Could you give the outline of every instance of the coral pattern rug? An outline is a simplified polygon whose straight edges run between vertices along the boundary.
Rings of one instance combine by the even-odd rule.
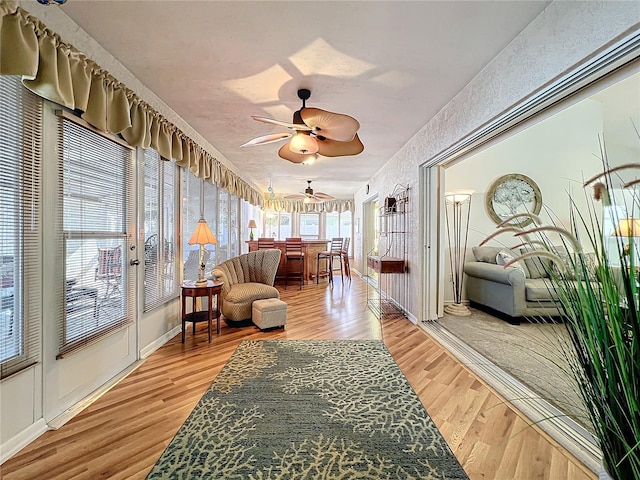
[[[147,479],[179,479],[212,478],[262,480],[295,479],[467,479],[467,476],[382,341],[295,341],[243,341],[196,406],[149,474]]]

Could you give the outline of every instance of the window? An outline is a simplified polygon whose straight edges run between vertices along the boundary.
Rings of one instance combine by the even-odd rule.
[[[230,258],[229,251],[230,221],[230,196],[228,192],[222,189],[218,189],[218,207],[217,211],[218,225],[217,231],[213,230],[218,242],[216,246],[216,264],[225,261]]]
[[[128,233],[127,228],[132,222],[129,205],[129,194],[132,190],[132,149],[82,126],[63,116],[61,123],[62,189],[65,273],[64,292],[64,310],[59,357],[76,350],[130,324],[133,320],[128,310],[132,288],[127,288],[127,271]]]
[[[42,290],[39,241],[40,230],[41,152],[42,103],[37,97],[23,87],[18,76],[0,76],[0,103],[2,107],[0,118],[0,160],[2,164],[0,171],[0,377],[3,378],[40,361],[40,299],[39,294]]]
[[[300,235],[303,240],[310,240],[319,239],[319,213],[300,213]]]
[[[270,210],[265,214],[265,232],[264,237],[270,237],[276,240],[285,240],[289,237],[292,237],[292,217],[291,213],[281,212],[283,211],[277,212]]]
[[[145,310],[149,310],[164,303],[178,294],[178,286],[177,275],[174,269],[176,248],[175,243],[176,237],[175,204],[178,170],[175,164],[162,159],[158,152],[147,148],[144,152],[144,177],[145,181],[144,196],[144,229],[145,233],[144,254],[144,300]]]
[[[190,246],[188,242],[195,229],[200,217],[200,194],[202,187],[203,181],[197,178],[189,172],[185,172],[183,176],[183,181],[182,198],[183,206],[182,217],[183,215],[182,228],[183,266],[183,279],[186,281],[194,281],[198,278],[199,260],[199,245]],[[208,257],[208,252],[204,260],[206,261]]]
[[[205,250],[205,276],[209,275],[214,266],[240,253],[241,246],[238,240],[239,230],[239,199],[225,190],[187,173],[183,180],[183,226],[184,280],[194,280],[198,279],[199,259],[199,249],[197,245],[192,246],[187,243],[201,216],[205,219],[218,243],[214,245],[206,245]]]
[[[348,211],[340,213],[336,212],[326,213],[326,238],[329,239],[336,237],[351,238],[352,226],[352,213]],[[351,244],[348,248],[351,249]]]

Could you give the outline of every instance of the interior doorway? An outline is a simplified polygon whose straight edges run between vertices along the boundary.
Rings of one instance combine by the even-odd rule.
[[[569,195],[586,203],[591,195],[583,190],[584,179],[602,171],[602,162],[598,159],[599,139],[605,138],[608,162],[612,166],[636,161],[640,156],[640,140],[637,130],[640,125],[640,61],[636,60],[613,72],[600,72],[589,87],[553,100],[552,105],[540,112],[523,114],[516,124],[498,134],[487,133],[487,139],[477,140],[474,148],[458,148],[456,152],[434,160],[430,165],[441,165],[447,190],[475,189],[469,231],[469,252],[495,231],[496,225],[486,210],[485,196],[495,179],[507,174],[521,174],[534,179],[542,194],[543,214],[546,224],[552,216],[555,223],[569,224]],[[533,360],[543,354],[535,346],[517,349],[511,363],[502,361],[482,346],[501,342],[494,329],[478,342],[478,328],[454,328],[442,321],[422,325],[473,370],[508,399],[518,399],[511,402],[569,450],[588,464],[598,459],[597,449],[585,428],[572,420],[571,413],[563,408],[563,391],[553,391],[554,379],[547,379],[549,389],[542,394],[536,385],[528,384],[523,366],[530,368]],[[530,344],[531,337],[519,326],[509,326],[510,333],[523,335],[508,341],[517,345]],[[440,269],[436,281],[445,292],[451,288],[444,269]],[[438,223],[437,211],[427,210],[425,224]],[[439,253],[439,262],[447,258],[448,252],[442,248]],[[499,320],[492,328],[502,329],[506,322]],[[438,297],[438,311],[446,298]],[[498,354],[504,354],[505,348],[497,348]],[[425,293],[425,304],[429,297]]]
[[[367,267],[367,255],[377,255],[380,234],[379,213],[379,203],[377,195],[366,201],[363,205],[363,223],[362,227],[363,249],[363,260],[362,271],[369,281],[373,281],[377,283],[378,277],[378,273]]]

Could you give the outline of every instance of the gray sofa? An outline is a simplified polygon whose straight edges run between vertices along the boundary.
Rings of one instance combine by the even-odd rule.
[[[539,257],[529,258],[519,262],[518,267],[506,267],[499,265],[496,258],[501,251],[509,253],[514,257],[520,253],[510,251],[503,247],[484,246],[472,248],[473,258],[464,264],[466,296],[472,304],[482,307],[487,307],[511,323],[519,324],[522,317],[544,316],[549,317],[561,315],[557,294],[549,278],[551,267],[550,261]]]

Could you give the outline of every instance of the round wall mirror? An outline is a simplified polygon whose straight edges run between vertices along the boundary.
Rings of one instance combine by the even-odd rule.
[[[488,213],[492,220],[498,224],[510,217],[520,213],[528,213],[539,214],[542,207],[542,199],[540,190],[535,182],[530,178],[521,174],[509,174],[500,177],[490,185],[485,198],[485,205]],[[505,225],[523,227],[532,223],[532,219],[525,217],[519,217]]]

